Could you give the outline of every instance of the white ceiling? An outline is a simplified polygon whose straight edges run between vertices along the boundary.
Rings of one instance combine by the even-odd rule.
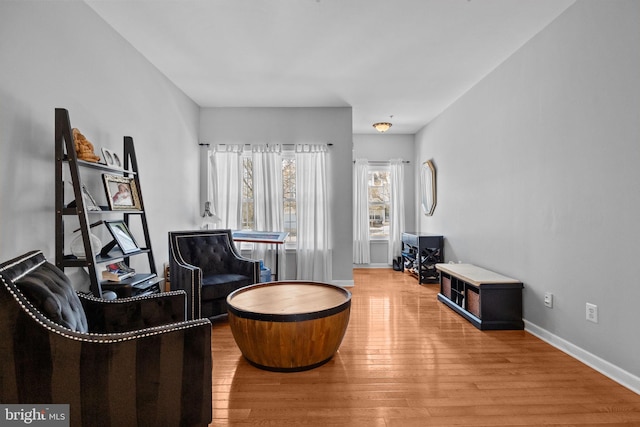
[[[429,122],[570,6],[576,0],[129,0],[85,0],[100,16],[201,107],[319,107],[352,106],[354,133],[374,133],[372,122],[389,120],[394,124],[389,133],[413,134]]]

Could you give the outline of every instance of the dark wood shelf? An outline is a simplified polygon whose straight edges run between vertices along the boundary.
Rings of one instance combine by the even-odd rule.
[[[102,281],[101,283],[102,289],[115,292],[120,298],[145,295],[147,294],[160,292],[160,284],[165,280],[150,272],[149,274],[137,274],[134,276],[123,280],[119,282],[107,281]]]
[[[143,215],[145,211],[139,210],[112,210],[105,206],[101,206],[101,210],[87,210],[87,214],[92,215],[120,214]],[[77,208],[73,207],[62,208],[62,215],[73,216],[78,214]]]
[[[74,159],[79,166],[109,172],[116,174],[133,176],[138,172],[127,169],[119,168],[96,162],[91,162],[85,161],[78,159]],[[68,155],[64,155],[63,160],[64,162],[75,161],[68,156]]]
[[[121,261],[126,258],[138,255],[149,253],[151,250],[147,248],[142,248],[138,251],[126,254],[116,248],[112,249],[107,257],[99,254],[92,257],[96,264],[108,264]],[[76,258],[72,255],[65,255],[62,261],[63,267],[83,267],[87,266],[87,258]]]
[[[114,167],[106,164],[84,161],[77,158],[69,114],[66,109],[55,108],[55,207],[56,265],[62,269],[70,267],[87,269],[89,275],[91,292],[97,297],[102,297],[103,290],[114,288],[113,282],[102,281],[102,265],[115,262],[122,261],[128,264],[130,258],[136,256],[147,256],[149,272],[136,275],[133,279],[125,282],[116,282],[115,287],[119,289],[118,296],[130,296],[160,291],[158,283],[164,279],[158,279],[151,246],[145,210],[128,209],[124,210],[112,210],[105,206],[101,206],[101,210],[88,210],[83,195],[80,168],[84,168],[99,172],[105,172],[130,177],[134,180],[140,205],[144,206],[136,155],[132,138],[125,135],[123,143],[123,167]],[[135,252],[125,254],[116,246],[105,256],[95,254],[91,246],[90,231],[91,227],[100,225],[102,221],[91,223],[88,218],[92,216],[94,221],[102,216],[113,216],[118,214],[128,227],[131,217],[138,221],[144,237],[138,240],[144,246]],[[65,254],[65,224],[66,220],[71,220],[73,225],[81,234],[85,254],[91,254],[82,260]],[[67,172],[72,188],[72,193],[75,206],[65,205],[65,172]],[[77,222],[73,218],[77,218]]]

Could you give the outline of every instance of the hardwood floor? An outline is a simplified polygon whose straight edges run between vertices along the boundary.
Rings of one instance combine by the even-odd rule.
[[[213,426],[377,426],[394,427],[466,425],[471,426],[528,426],[555,425],[574,426],[613,425],[640,426],[640,396],[524,331],[479,331],[436,299],[439,285],[418,285],[416,280],[407,274],[384,269],[355,269],[350,323],[338,353],[330,362],[313,370],[294,373],[278,373],[261,370],[249,365],[241,356],[225,319],[214,322],[212,338],[213,370]]]

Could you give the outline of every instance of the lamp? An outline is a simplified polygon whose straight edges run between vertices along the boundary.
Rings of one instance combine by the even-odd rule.
[[[211,208],[211,201],[205,201],[204,211],[201,216],[204,218],[202,224],[201,229],[209,229],[209,224],[213,224],[214,227],[221,218],[214,213]]]
[[[387,131],[392,125],[390,122],[376,122],[378,123],[374,123],[373,126],[378,132],[383,133]]]

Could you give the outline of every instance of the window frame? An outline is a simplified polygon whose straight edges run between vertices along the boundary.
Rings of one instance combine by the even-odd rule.
[[[282,179],[283,191],[283,213],[284,231],[290,232],[289,233],[285,241],[285,248],[295,248],[297,245],[297,169],[295,152],[292,150],[282,150],[282,159],[283,163],[282,167],[283,175]],[[292,162],[294,171],[293,178],[293,188],[291,197],[286,196],[284,171],[285,167],[284,162],[286,161]],[[294,227],[287,227],[287,219],[286,204],[288,201],[293,203],[294,211],[295,221],[292,221]],[[291,232],[291,228],[296,231],[293,233]]]
[[[255,214],[253,209],[250,209],[252,213],[252,220],[245,220],[245,214],[248,208],[245,204],[249,203],[253,206],[255,202],[253,191],[253,174],[252,151],[244,149],[242,153],[243,179],[242,186],[242,197],[241,210],[242,214],[241,223],[242,230],[250,230],[255,228]],[[281,151],[282,157],[281,173],[283,173],[282,180],[283,189],[281,202],[283,208],[284,222],[286,222],[285,202],[293,202],[294,208],[294,212],[297,212],[296,200],[297,180],[296,181],[297,170],[295,170],[295,152],[292,150],[283,150]],[[293,196],[285,197],[286,194],[284,186],[286,185],[284,175],[285,161],[292,161],[294,165],[293,192]],[[292,222],[296,232],[292,233],[285,225],[283,231],[290,232],[284,244],[285,249],[295,249],[297,245],[296,241],[294,240],[297,236],[297,218]],[[249,176],[251,181],[251,198],[245,188],[247,184],[246,176]],[[241,246],[244,249],[250,249],[252,244],[244,242]],[[247,174],[246,168],[249,164],[251,168],[251,172]],[[245,228],[245,226],[252,224],[253,228]]]
[[[382,206],[385,211],[386,221],[390,222],[390,212],[387,217],[386,212],[390,211],[391,206],[390,193],[390,177],[389,175],[388,189],[388,200],[385,202],[372,203],[370,196],[373,183],[372,175],[375,173],[384,172],[390,175],[390,165],[386,164],[382,165],[371,165],[370,163],[368,173],[367,196],[367,203],[369,215],[369,222],[368,226],[369,232],[369,237],[370,241],[389,241],[390,238],[389,233],[389,226],[387,225],[385,235],[376,235],[372,234],[371,219],[371,212],[372,206]]]

